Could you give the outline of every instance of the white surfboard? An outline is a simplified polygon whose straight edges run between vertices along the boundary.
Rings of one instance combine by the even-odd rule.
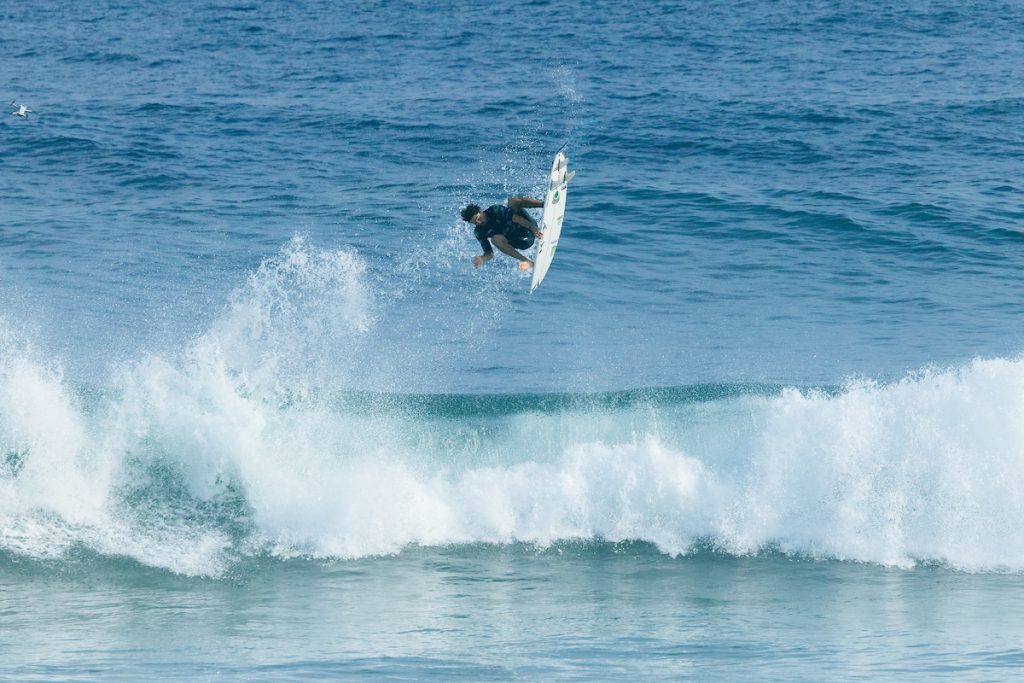
[[[554,159],[546,193],[541,228],[544,238],[539,242],[534,262],[534,271],[531,284],[530,293],[534,292],[546,275],[557,248],[565,212],[568,181],[575,175],[567,170],[568,158],[559,151]]]

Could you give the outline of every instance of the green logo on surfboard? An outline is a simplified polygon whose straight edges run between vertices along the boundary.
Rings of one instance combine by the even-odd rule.
[[[553,197],[553,200],[556,204],[559,200],[559,193],[560,192],[556,191]]]

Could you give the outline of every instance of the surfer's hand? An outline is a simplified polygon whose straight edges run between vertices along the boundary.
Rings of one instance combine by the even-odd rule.
[[[531,269],[534,265],[532,261],[526,260],[528,261],[523,261],[519,262],[518,267],[519,270],[524,271]]]
[[[480,267],[484,262],[483,256],[474,256],[472,259],[472,263],[474,268]]]
[[[535,230],[534,233],[535,237],[539,240],[543,240],[544,236],[543,232],[539,230]]]

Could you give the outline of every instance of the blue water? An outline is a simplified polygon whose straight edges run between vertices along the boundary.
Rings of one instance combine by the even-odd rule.
[[[198,0],[178,3],[6,3],[0,6],[0,95],[35,110],[27,119],[0,116],[0,678],[78,679],[427,678],[443,679],[1012,679],[1024,664],[1024,628],[1017,617],[1024,588],[1024,277],[1023,8],[1011,3],[561,3],[214,3]],[[520,194],[541,196],[553,152],[565,143],[575,170],[557,261],[537,293],[504,255],[473,270],[479,247],[458,210]]]

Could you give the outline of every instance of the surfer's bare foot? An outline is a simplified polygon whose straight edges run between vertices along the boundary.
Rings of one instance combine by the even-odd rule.
[[[533,262],[529,261],[521,261],[518,265],[519,270],[524,271],[533,268]]]

